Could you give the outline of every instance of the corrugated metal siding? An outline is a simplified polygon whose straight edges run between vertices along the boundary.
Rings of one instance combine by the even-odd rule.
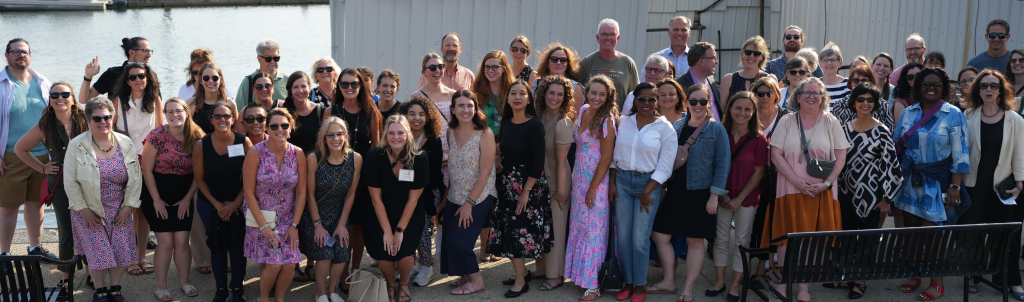
[[[558,41],[575,49],[582,57],[598,49],[595,39],[598,22],[606,17],[619,21],[621,38],[617,49],[631,56],[639,65],[647,54],[644,41],[648,20],[648,0],[637,1],[591,0],[557,0],[553,1],[533,0],[447,0],[407,1],[391,0],[371,1],[331,0],[333,56],[342,67],[368,66],[376,72],[386,68],[397,71],[403,79],[398,98],[403,100],[416,89],[415,84],[420,75],[420,66],[423,55],[432,52],[440,53],[440,38],[448,32],[458,32],[463,38],[463,50],[459,64],[477,73],[483,55],[492,50],[501,50],[507,53],[511,39],[518,34],[524,34],[530,39],[533,51],[528,61],[532,66],[537,67],[537,52],[551,42]]]

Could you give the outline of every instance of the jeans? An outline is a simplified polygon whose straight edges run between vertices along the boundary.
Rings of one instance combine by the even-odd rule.
[[[618,170],[616,176],[615,183],[618,195],[618,200],[615,204],[616,230],[617,236],[616,241],[625,283],[639,286],[647,284],[648,260],[650,252],[650,238],[654,220],[660,201],[661,189],[660,185],[651,192],[650,198],[657,203],[648,206],[649,213],[641,210],[641,201],[639,197],[651,179],[652,172],[643,173],[623,170]]]
[[[211,253],[211,264],[217,288],[228,288],[232,289],[243,288],[243,283],[246,273],[247,259],[244,254],[244,238],[232,238],[229,252]],[[217,209],[201,193],[196,204],[197,214],[201,217],[205,228],[209,228],[211,223],[210,216]],[[230,253],[230,265],[232,268],[232,278],[230,288],[227,283],[228,254]],[[242,218],[239,214],[231,219]]]

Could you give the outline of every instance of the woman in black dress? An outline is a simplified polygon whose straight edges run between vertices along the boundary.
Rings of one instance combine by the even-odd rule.
[[[430,182],[420,196],[420,202],[425,211],[424,228],[418,249],[417,263],[418,267],[414,269],[414,284],[420,286],[427,286],[432,278],[434,260],[432,250],[432,238],[429,226],[432,224],[432,217],[437,215],[441,197],[445,195],[446,188],[442,171],[442,164],[444,155],[441,140],[443,120],[440,113],[433,103],[424,97],[416,97],[402,104],[397,113],[406,117],[410,125],[410,134],[419,149],[427,154],[430,170]]]
[[[197,76],[196,88],[196,92],[193,96],[186,99],[186,103],[192,110],[189,117],[206,133],[213,133],[215,128],[211,117],[214,104],[218,102],[227,102],[232,104],[231,109],[236,110],[233,99],[229,98],[224,85],[225,81],[221,69],[215,64],[211,62],[202,65]]]
[[[354,151],[365,158],[371,147],[378,145],[380,138],[382,117],[373,101],[367,81],[355,69],[347,68],[342,71],[334,90],[331,108],[324,113],[325,120],[331,115],[341,117],[349,128],[348,142]],[[349,221],[351,255],[350,268],[344,270],[343,276],[347,279],[347,272],[359,266],[364,248],[364,243],[361,228],[363,217],[371,216],[371,204],[369,193],[365,183],[357,184],[355,199]],[[347,284],[343,284],[343,289],[347,290]]]
[[[528,273],[525,263],[525,258],[540,258],[543,253],[548,253],[553,245],[553,237],[548,187],[543,174],[545,154],[544,127],[538,119],[529,87],[524,80],[516,80],[509,88],[503,115],[499,147],[502,158],[496,186],[498,201],[492,213],[491,228],[486,249],[488,253],[511,259],[515,272],[514,284],[504,295],[510,298],[517,297],[530,290],[525,278]]]
[[[190,272],[191,259],[189,241],[193,218],[192,200],[198,189],[193,177],[192,148],[205,134],[189,117],[190,112],[184,100],[175,97],[168,100],[163,108],[168,124],[158,126],[150,132],[146,139],[142,156],[142,174],[146,183],[141,195],[142,203],[141,208],[157,238],[158,244],[154,257],[156,268],[156,281],[154,292],[159,300],[164,301],[173,299],[167,289],[167,276],[173,252],[178,272]],[[196,296],[199,292],[189,281],[189,274],[178,274],[181,290],[189,297]]]
[[[344,268],[350,257],[348,246],[349,236],[347,222],[355,196],[355,186],[359,180],[362,158],[359,154],[353,152],[348,144],[348,127],[339,117],[329,117],[316,135],[316,147],[307,157],[308,175],[307,190],[313,194],[307,194],[307,210],[299,223],[300,249],[310,262],[316,262],[315,274],[317,301],[344,301],[335,292]],[[327,282],[328,274],[331,276],[329,286]]]
[[[208,134],[193,147],[193,168],[196,184],[200,192],[196,205],[197,214],[207,230],[219,232],[226,235],[217,238],[226,239],[220,246],[225,248],[211,248],[211,264],[217,287],[213,302],[227,301],[229,290],[235,302],[244,297],[243,283],[246,273],[247,259],[244,255],[244,218],[240,209],[243,202],[242,185],[242,168],[246,152],[253,145],[245,134],[230,131],[236,120],[232,102],[219,102],[212,105],[212,113],[221,119],[211,118],[215,131]],[[231,284],[227,282],[227,270],[229,262],[233,268]],[[229,261],[228,254],[229,250],[231,256]]]
[[[382,116],[382,118],[386,118],[398,112],[402,102],[398,102],[395,98],[400,85],[400,79],[397,73],[389,69],[385,69],[378,75],[376,83],[376,92],[379,94],[380,98],[376,105]]]
[[[408,121],[403,115],[393,115],[385,122],[385,141],[367,152],[361,178],[368,188],[372,199],[372,211],[365,217],[362,230],[363,238],[368,238],[366,248],[371,257],[378,260],[380,268],[388,285],[389,296],[397,295],[397,301],[405,302],[411,300],[409,289],[409,279],[413,264],[413,256],[418,246],[425,222],[423,206],[418,202],[423,189],[430,183],[429,162],[427,155],[420,150],[412,137]],[[396,292],[394,271],[398,269],[401,278]],[[383,238],[380,242],[375,238]]]
[[[323,121],[322,117],[326,111],[324,106],[313,102],[310,96],[310,79],[308,75],[301,71],[296,71],[290,75],[286,83],[288,91],[287,96],[284,102],[284,106],[296,119],[296,128],[288,139],[288,142],[302,149],[306,155],[312,153],[317,142],[317,135],[321,127]]]

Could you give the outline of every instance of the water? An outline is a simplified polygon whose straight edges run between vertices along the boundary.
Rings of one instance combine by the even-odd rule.
[[[273,38],[281,44],[280,72],[290,73],[299,69],[309,73],[314,60],[331,55],[331,34],[329,5],[308,5],[134,9],[126,11],[62,11],[40,12],[0,12],[0,43],[20,36],[30,43],[32,54],[31,68],[53,81],[64,80],[75,86],[76,94],[81,85],[85,66],[97,55],[102,68],[121,65],[126,58],[120,46],[121,38],[140,36],[147,38],[154,53],[149,63],[159,75],[162,95],[166,98],[177,96],[179,88],[185,82],[190,52],[197,48],[206,48],[211,50],[217,63],[222,69],[228,89],[236,92],[243,77],[258,69],[255,48],[260,39]],[[49,210],[44,217],[44,228],[56,228],[55,218]],[[25,228],[24,223],[19,215],[18,228]]]

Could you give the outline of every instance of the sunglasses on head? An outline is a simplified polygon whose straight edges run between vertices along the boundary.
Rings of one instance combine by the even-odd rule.
[[[759,57],[763,54],[759,51],[756,51],[744,49],[743,52],[743,54],[749,56]]]
[[[789,75],[794,76],[798,76],[796,75],[802,76],[806,75],[808,71],[804,70],[790,70],[789,73]]]
[[[279,62],[281,58],[280,56],[271,57],[267,56],[264,56],[260,55],[259,57],[264,59],[265,62],[271,62],[271,61],[275,62]]]
[[[246,123],[251,124],[252,124],[255,122],[263,123],[266,119],[266,117],[261,115],[262,116],[250,117],[246,117],[243,119]]]
[[[135,81],[138,79],[145,79],[146,77],[147,76],[143,73],[138,74],[130,75],[126,78],[130,81]]]
[[[52,99],[65,98],[65,99],[70,98],[71,94],[71,92],[51,92],[50,94],[50,98]]]
[[[646,103],[651,104],[649,103],[654,103],[659,99],[656,97],[636,97],[636,103]]]
[[[289,129],[290,125],[289,123],[282,123],[280,124],[272,124],[267,126],[270,128],[270,129],[275,131],[280,129],[287,130]]]
[[[520,48],[515,46],[511,46],[513,47],[510,47],[511,52],[514,53],[519,52],[523,54],[527,54],[529,53],[529,49],[524,47],[525,48]]]
[[[550,55],[549,60],[551,63],[567,63],[569,62],[569,58],[568,57],[564,57],[551,56]]]
[[[317,73],[332,72],[334,71],[334,68],[330,66],[326,67],[320,67],[316,68],[316,71]]]
[[[339,131],[341,132],[330,132],[326,133],[326,137],[328,138],[341,137],[345,135],[347,133],[343,131]]]
[[[1007,36],[1009,36],[1005,33],[988,33],[987,36],[990,39],[1006,39]]]
[[[213,82],[218,82],[220,78],[219,76],[203,76],[202,79],[204,82],[207,81],[211,81],[211,78]]]
[[[435,72],[439,69],[442,70],[446,69],[445,68],[444,64],[437,64],[435,65],[429,65],[424,67],[423,70],[425,70],[429,69],[433,72]]]
[[[854,100],[858,103],[868,102],[871,103],[876,103],[878,99],[877,98],[863,97],[859,97]]]
[[[769,97],[771,96],[771,92],[769,91],[763,92],[760,91],[756,92],[757,97]]]
[[[215,120],[225,120],[229,119],[234,116],[231,114],[212,114],[211,117]]]
[[[347,82],[338,81],[338,86],[343,89],[352,89],[359,88],[359,81]]]
[[[709,102],[709,99],[690,99],[688,101],[691,107],[692,106],[697,106],[699,102],[700,106],[707,106]]]
[[[252,87],[256,90],[269,90],[273,88],[274,87],[273,84],[256,84]]]
[[[784,36],[786,40],[798,40],[800,39],[800,35],[786,35]]]
[[[1000,89],[1001,84],[997,83],[980,83],[978,86],[979,90],[984,90],[989,89],[996,90]]]
[[[97,123],[109,121],[112,119],[112,115],[107,115],[103,116],[92,116],[91,119],[94,123]]]

